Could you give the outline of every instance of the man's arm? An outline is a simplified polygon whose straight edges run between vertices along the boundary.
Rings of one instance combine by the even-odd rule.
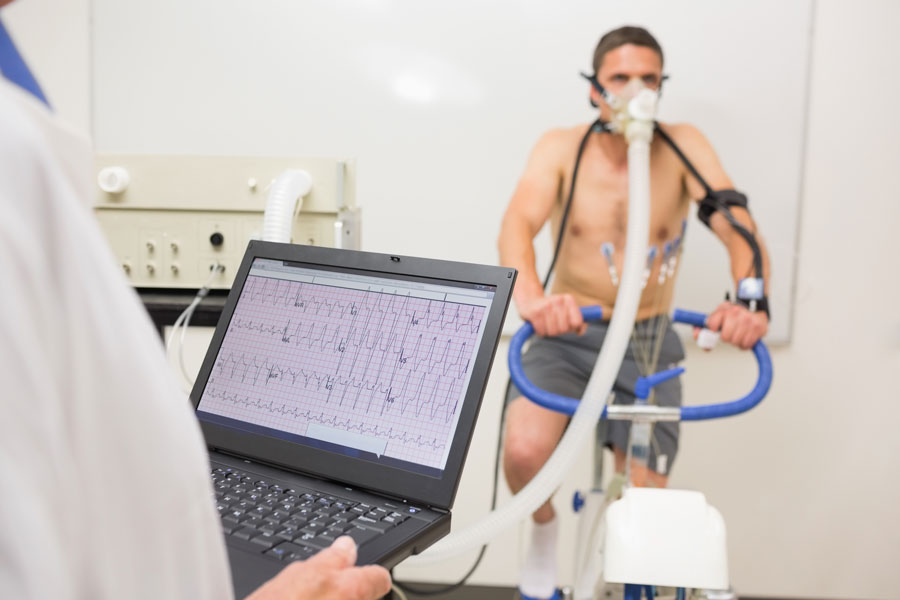
[[[748,350],[768,331],[768,318],[764,312],[751,312],[741,305],[724,302],[710,315],[707,324],[709,329],[720,332],[723,340]],[[709,141],[694,127],[687,125],[674,126],[673,137],[700,173],[714,190],[731,189],[733,185],[723,168]],[[753,252],[746,240],[738,234],[718,210],[710,218],[710,227],[725,246],[729,254],[732,274],[736,288],[741,279],[754,276],[753,267]],[[768,292],[769,266],[768,252],[749,212],[742,207],[731,207],[731,211],[736,220],[753,234],[760,249],[762,261],[764,288]],[[692,199],[699,201],[707,194],[703,187],[690,173],[686,172],[686,186]]]
[[[513,295],[514,300],[521,316],[532,323],[538,335],[557,335],[571,331],[583,332],[585,325],[573,297],[567,294],[545,296],[542,284],[536,271],[533,239],[546,222],[558,197],[562,178],[561,157],[566,155],[566,142],[565,133],[561,131],[550,131],[540,139],[533,150],[504,216],[498,241],[501,265],[516,268],[519,273]]]

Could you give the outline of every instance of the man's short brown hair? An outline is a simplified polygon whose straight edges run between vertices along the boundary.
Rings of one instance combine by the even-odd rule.
[[[662,48],[652,34],[642,27],[630,26],[624,26],[608,32],[601,37],[594,52],[593,63],[594,73],[598,72],[606,53],[626,44],[631,44],[652,49],[659,55],[661,66],[664,61]]]

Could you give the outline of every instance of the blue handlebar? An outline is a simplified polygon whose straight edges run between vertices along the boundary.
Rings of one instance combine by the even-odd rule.
[[[686,406],[681,409],[681,421],[716,419],[736,415],[750,410],[760,403],[770,389],[773,373],[771,360],[767,347],[760,339],[751,349],[758,363],[759,373],[757,381],[753,389],[745,396],[736,400],[724,403],[698,406]],[[678,322],[704,328],[707,316],[699,312],[676,309],[673,315],[673,322]]]
[[[524,395],[537,404],[554,411],[571,415],[577,410],[580,400],[552,393],[537,387],[525,375],[521,360],[522,349],[525,343],[534,333],[534,329],[531,323],[526,321],[511,338],[508,356],[508,361],[511,378],[513,382]],[[598,306],[581,307],[582,317],[587,321],[602,320],[602,308]],[[604,409],[603,416],[605,417],[606,409]]]
[[[771,386],[772,376],[772,366],[769,353],[764,343],[760,340],[753,346],[752,350],[759,366],[759,375],[756,384],[748,395],[730,402],[698,406],[681,407],[681,421],[713,419],[736,415],[750,410],[762,401]],[[521,360],[522,349],[525,343],[534,333],[533,326],[527,322],[513,335],[510,344],[508,360],[512,381],[525,396],[536,403],[551,410],[571,415],[577,410],[580,400],[563,396],[538,388],[525,375]],[[706,315],[698,312],[676,309],[673,315],[673,321],[700,327],[705,327]],[[602,310],[598,307],[585,307],[580,310],[586,321],[598,320],[602,318]],[[606,418],[606,407],[600,417]]]

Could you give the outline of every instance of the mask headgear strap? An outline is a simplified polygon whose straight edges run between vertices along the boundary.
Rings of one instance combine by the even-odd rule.
[[[587,74],[581,71],[580,75],[584,78],[589,81],[591,85],[605,100],[609,101],[608,93],[605,89],[599,82],[597,78],[596,73],[592,74]],[[597,103],[592,98],[588,98],[590,103],[595,108],[599,107]]]
[[[664,83],[668,80],[670,76],[667,74],[663,74],[661,77],[657,92],[659,98],[660,97],[661,98]]]

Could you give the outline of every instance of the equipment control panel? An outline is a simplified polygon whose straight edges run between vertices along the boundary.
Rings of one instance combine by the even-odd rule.
[[[142,155],[101,155],[96,158],[97,190],[94,207],[95,213],[125,274],[136,288],[199,288],[209,281],[212,288],[229,288],[250,240],[262,239],[263,219],[268,191],[279,174],[288,168],[307,171],[313,181],[309,193],[298,201],[299,208],[292,221],[292,243],[355,249],[360,248],[360,214],[355,202],[355,167],[353,161],[328,158],[290,158]],[[223,269],[210,278],[215,265],[223,265]]]

